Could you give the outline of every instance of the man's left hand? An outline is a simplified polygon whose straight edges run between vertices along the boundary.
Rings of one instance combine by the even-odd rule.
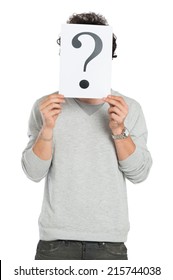
[[[109,95],[105,98],[103,98],[104,101],[108,103],[109,103],[110,107],[108,110],[110,120],[109,122],[109,126],[112,131],[112,132],[115,136],[117,134],[121,134],[121,133],[124,127],[124,122],[126,117],[128,113],[128,106],[122,97],[118,96]]]

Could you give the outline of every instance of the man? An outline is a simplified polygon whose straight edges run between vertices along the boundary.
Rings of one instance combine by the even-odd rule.
[[[127,249],[125,245],[129,228],[127,197],[125,179],[135,183],[141,182],[147,178],[152,162],[150,154],[146,146],[147,130],[141,107],[136,101],[112,90],[107,97],[101,99],[79,98],[66,98],[57,92],[37,100],[32,110],[29,123],[29,134],[30,140],[22,155],[22,166],[27,176],[32,180],[38,182],[46,176],[43,203],[39,221],[40,240],[38,244],[35,259],[39,260],[44,259],[49,260],[53,259],[62,260],[82,259],[127,260]],[[74,14],[67,23],[92,24],[108,25],[105,18],[94,13],[86,13],[82,14]],[[113,58],[116,47],[116,37],[113,35]]]

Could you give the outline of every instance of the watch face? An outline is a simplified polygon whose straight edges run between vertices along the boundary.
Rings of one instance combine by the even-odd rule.
[[[126,128],[124,132],[124,136],[127,137],[129,136],[129,132],[127,128]]]
[[[129,136],[129,132],[127,128],[124,128],[121,134],[117,135],[112,135],[112,137],[114,140],[117,139],[124,139],[128,137]]]

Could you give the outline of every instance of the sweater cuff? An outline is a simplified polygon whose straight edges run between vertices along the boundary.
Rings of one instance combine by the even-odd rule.
[[[28,164],[26,165],[32,169],[35,169],[35,172],[41,170],[42,172],[43,173],[47,171],[51,163],[51,160],[53,159],[45,160],[44,160],[40,158],[33,152],[32,148],[30,148],[30,149],[26,151],[24,155],[25,161]]]
[[[128,168],[132,169],[137,168],[143,159],[143,154],[139,148],[137,146],[135,150],[129,157],[125,158],[127,159],[121,160],[120,159],[119,164],[120,168],[125,169],[130,169]]]

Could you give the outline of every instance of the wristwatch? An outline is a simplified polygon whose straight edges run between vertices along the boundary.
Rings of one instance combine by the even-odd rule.
[[[129,135],[129,131],[125,126],[124,128],[121,133],[122,134],[113,135],[112,133],[112,138],[115,140],[122,139],[126,139]]]

